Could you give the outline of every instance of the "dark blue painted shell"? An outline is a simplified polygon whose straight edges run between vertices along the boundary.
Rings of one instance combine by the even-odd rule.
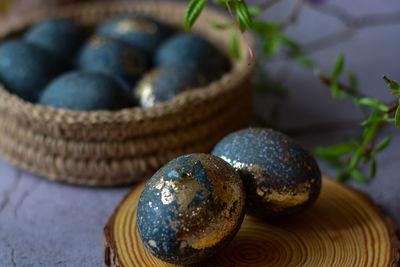
[[[11,40],[5,42],[0,45],[0,82],[4,84],[7,90],[17,95],[23,99],[28,101],[35,102],[40,93],[47,83],[66,68],[59,61],[46,51],[34,45],[21,41]]]
[[[149,55],[155,52],[160,43],[170,34],[171,30],[165,25],[152,18],[140,15],[132,14],[127,14],[110,19],[104,22],[98,27],[97,32],[102,35],[123,40],[134,45],[144,51]]]
[[[80,53],[79,62],[80,67],[85,70],[105,73],[111,75],[123,84],[128,90],[134,86],[138,79],[147,69],[149,65],[149,62],[144,52],[137,48],[123,41],[98,35],[95,35],[89,40]]]
[[[84,32],[73,22],[67,19],[57,18],[43,21],[29,29],[24,36],[24,39],[28,42],[36,45],[46,50],[54,55],[61,61],[68,62],[71,66],[75,63],[76,54],[83,43],[85,38]]]
[[[51,106],[57,108],[62,108],[66,109],[87,111],[100,110],[116,110],[124,108],[128,106],[130,102],[127,94],[115,80],[109,76],[101,73],[93,73],[82,71],[77,71],[64,74],[52,81],[46,88],[40,98],[40,104]]]
[[[188,65],[199,70],[197,71],[213,79],[219,78],[222,73],[226,72],[229,68],[229,63],[225,57],[209,42],[198,36],[190,34],[179,34],[167,39],[160,47],[157,52],[155,61],[158,66],[177,64],[181,64]]]
[[[212,154],[220,157],[230,163],[239,173],[244,183],[246,190],[248,203],[248,213],[260,217],[268,219],[274,219],[297,213],[304,210],[314,203],[320,193],[321,183],[321,174],[318,166],[312,155],[293,140],[281,133],[270,129],[252,128],[248,128],[230,134],[222,139],[213,149]]]
[[[166,66],[162,66],[154,69],[148,73],[146,73],[138,83],[134,91],[135,96],[142,107],[149,107],[159,102],[164,102],[172,99],[179,94],[183,92],[208,83],[206,77],[197,72],[197,70],[187,65],[168,65]]]
[[[177,264],[192,264],[206,259],[212,256],[228,244],[238,230],[243,220],[245,203],[245,195],[241,179],[232,167],[220,158],[207,154],[189,154],[175,159],[156,172],[146,185],[140,197],[137,213],[137,222],[140,236],[146,247],[153,255],[165,261]]]

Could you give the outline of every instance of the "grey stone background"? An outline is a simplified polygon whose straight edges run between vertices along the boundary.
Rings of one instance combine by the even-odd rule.
[[[105,189],[94,189],[72,186],[51,182],[19,170],[0,160],[0,266],[103,266],[102,231],[108,218],[124,195],[129,191],[129,187]],[[283,104],[279,127],[286,130],[296,139],[309,149],[316,145],[327,145],[344,140],[349,136],[361,132],[358,123],[364,116],[349,100],[336,101],[331,98],[329,90],[320,84],[312,74],[292,63],[273,59],[266,62],[273,78],[282,80],[290,90],[290,99]],[[388,101],[392,99],[382,79],[383,74],[400,81],[400,71],[398,51],[400,42],[400,16],[390,25],[363,28],[354,31],[348,39],[332,42],[328,46],[310,50],[310,54],[317,60],[323,71],[329,73],[336,56],[340,51],[346,55],[346,66],[355,71],[360,81],[360,89],[367,94]],[[400,175],[398,169],[400,154],[400,140],[399,131],[389,126],[384,134],[393,135],[393,139],[389,148],[379,156],[378,173],[374,181],[366,186],[350,183],[371,195],[387,214],[391,214],[400,224]],[[338,19],[325,14],[317,8],[304,7],[301,12],[298,23],[288,29],[289,35],[308,47],[317,39],[347,29]],[[328,5],[341,7],[354,16],[361,16],[372,13],[400,12],[400,3],[396,0],[364,0],[342,1],[327,1]],[[280,20],[289,15],[293,7],[293,1],[282,0],[264,15],[266,19]],[[257,113],[267,116],[269,111],[264,108],[275,101],[267,97],[257,97],[255,101]],[[328,175],[334,175],[336,171],[320,161],[321,170]],[[256,4],[262,0],[253,0]]]

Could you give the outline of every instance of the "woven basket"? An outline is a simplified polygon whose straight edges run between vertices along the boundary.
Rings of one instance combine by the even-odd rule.
[[[232,60],[232,69],[220,79],[205,87],[183,93],[172,100],[147,109],[135,107],[114,112],[102,111],[84,112],[56,109],[26,102],[14,95],[9,93],[0,85],[0,153],[8,162],[25,170],[50,179],[69,183],[96,186],[120,185],[138,181],[150,175],[161,166],[173,158],[186,153],[210,151],[221,138],[230,132],[244,126],[247,122],[251,111],[251,90],[250,79],[255,65],[248,66],[247,49],[245,43],[240,43],[241,60]],[[108,4],[82,5],[45,12],[28,17],[9,26],[0,33],[0,39],[19,33],[34,23],[46,17],[57,16],[69,17],[86,26],[92,26],[105,19],[126,12],[137,12],[150,15],[166,23],[176,27],[182,27],[186,4],[162,2],[164,3]],[[206,9],[192,30],[212,42],[229,57],[229,44],[231,32],[214,30],[209,21],[225,22],[227,18],[212,10]]]

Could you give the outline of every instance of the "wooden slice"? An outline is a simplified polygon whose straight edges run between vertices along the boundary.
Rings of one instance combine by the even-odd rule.
[[[303,214],[281,221],[273,223],[267,223],[252,217],[246,216],[241,229],[230,245],[213,258],[197,266],[335,266],[399,266],[400,260],[400,243],[396,225],[393,220],[381,214],[379,208],[364,194],[328,178],[323,178],[323,184],[321,194],[314,206]],[[164,262],[151,255],[143,245],[137,230],[136,219],[137,203],[144,184],[135,189],[125,197],[109,220],[104,231],[105,261],[108,266],[175,266]]]

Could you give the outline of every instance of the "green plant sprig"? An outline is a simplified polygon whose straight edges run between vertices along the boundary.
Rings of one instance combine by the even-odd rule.
[[[351,178],[362,183],[366,183],[375,177],[377,166],[376,155],[387,147],[391,140],[390,136],[383,138],[380,143],[376,145],[376,142],[385,126],[390,123],[394,123],[396,127],[400,127],[400,107],[399,109],[400,98],[391,104],[387,105],[376,99],[365,96],[358,92],[356,78],[347,71],[347,77],[350,85],[344,85],[337,80],[343,72],[344,64],[344,58],[342,54],[337,57],[330,77],[320,73],[316,75],[323,83],[331,88],[332,96],[337,99],[344,98],[352,98],[359,107],[368,107],[372,109],[368,119],[361,123],[363,130],[363,135],[347,143],[337,144],[327,148],[317,147],[313,150],[316,154],[334,166],[338,168],[337,178],[342,181]],[[400,87],[397,82],[391,80],[384,76],[384,80],[392,91],[392,95],[399,95]],[[365,165],[369,164],[370,168],[369,179],[359,170],[361,163]]]
[[[229,11],[233,10],[236,14],[237,23],[232,15],[232,21],[223,24],[213,23],[214,27],[221,30],[230,29],[237,26],[232,35],[230,49],[235,58],[240,58],[239,50],[238,33],[242,33],[249,29],[253,31],[259,38],[264,58],[280,55],[288,59],[296,61],[302,66],[312,71],[320,82],[330,88],[333,99],[340,99],[350,98],[362,109],[369,108],[370,112],[367,120],[361,123],[363,134],[345,143],[336,144],[326,148],[318,147],[314,148],[315,153],[338,169],[337,175],[338,181],[344,181],[350,178],[361,183],[366,183],[375,177],[377,168],[376,155],[388,147],[392,137],[379,138],[383,129],[389,124],[394,123],[396,127],[400,127],[400,98],[388,105],[377,99],[371,98],[360,93],[358,89],[358,83],[356,75],[351,70],[344,70],[345,64],[344,56],[339,54],[330,75],[321,72],[315,61],[303,53],[301,46],[284,34],[284,30],[296,21],[304,1],[298,1],[292,13],[287,20],[279,23],[275,22],[267,22],[253,18],[262,13],[266,8],[260,4],[262,8],[247,6],[244,0],[214,0],[214,2],[222,6],[228,7]],[[282,100],[286,98],[288,94],[287,89],[268,78],[267,72],[262,67],[258,69],[261,74],[256,88],[258,93],[271,94]],[[189,5],[185,19],[185,29],[190,29],[208,0],[192,0]],[[279,116],[279,108],[275,105],[267,122],[260,116],[255,116],[255,120],[265,126],[276,126],[276,122]],[[400,87],[398,83],[384,76],[383,78],[388,87],[392,90],[391,95],[400,96]],[[368,178],[361,170],[362,164],[370,167]],[[346,76],[347,84],[338,80],[344,75]]]

